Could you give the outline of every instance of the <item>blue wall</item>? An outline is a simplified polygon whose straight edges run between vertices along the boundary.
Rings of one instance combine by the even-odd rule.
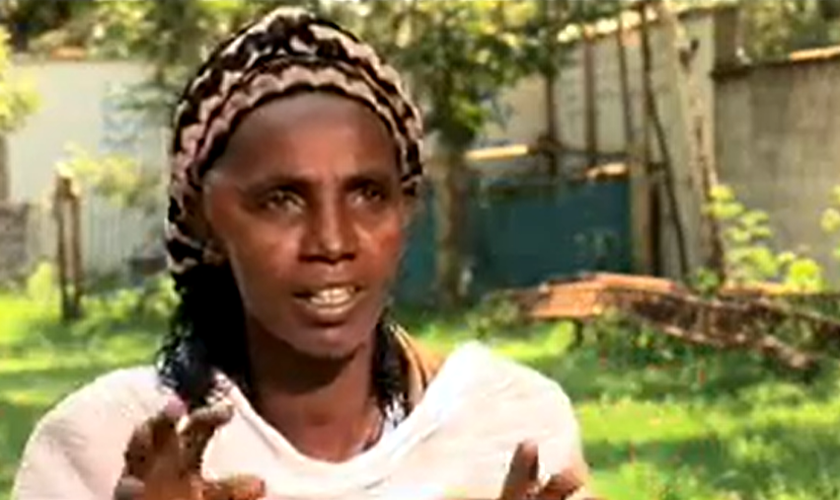
[[[464,240],[472,276],[470,292],[474,298],[494,289],[535,285],[549,278],[572,275],[585,271],[630,272],[632,264],[629,187],[626,178],[602,182],[548,187],[543,185],[535,192],[539,179],[530,187],[519,181],[504,181],[508,186],[522,191],[517,196],[472,195],[467,207],[468,221]],[[429,192],[425,207],[415,221],[396,295],[402,303],[421,304],[433,302],[435,258],[434,221],[431,199],[434,194]]]

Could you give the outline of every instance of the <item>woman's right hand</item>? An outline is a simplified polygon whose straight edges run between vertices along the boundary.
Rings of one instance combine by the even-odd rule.
[[[585,472],[579,467],[574,466],[545,478],[545,482],[541,484],[539,473],[539,459],[537,446],[531,442],[522,442],[515,450],[503,487],[499,500],[596,500],[596,498],[586,491],[583,476]]]
[[[114,500],[258,500],[264,496],[264,483],[260,479],[250,476],[238,476],[218,481],[209,481],[201,476],[202,457],[206,447],[216,429],[228,422],[232,416],[232,410],[229,406],[203,407],[189,415],[187,425],[179,433],[178,424],[185,412],[184,405],[176,401],[136,429],[126,450],[124,471],[114,491]]]

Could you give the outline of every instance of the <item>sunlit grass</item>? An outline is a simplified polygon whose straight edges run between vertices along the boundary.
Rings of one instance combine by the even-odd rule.
[[[834,473],[840,469],[840,432],[835,431],[840,413],[837,376],[830,373],[810,387],[769,373],[755,361],[736,355],[681,360],[661,367],[627,360],[614,353],[607,355],[591,342],[576,350],[570,349],[571,325],[562,324],[495,333],[484,338],[496,351],[528,364],[559,381],[575,402],[598,492],[612,500],[817,500],[840,498],[840,481]],[[0,500],[6,499],[20,452],[35,422],[56,400],[99,374],[118,367],[150,361],[164,324],[139,324],[118,307],[107,310],[93,308],[89,318],[68,328],[59,324],[54,302],[39,302],[20,297],[0,296]],[[430,315],[405,320],[412,330],[436,349],[447,351],[472,337],[466,323],[457,316],[443,319]]]

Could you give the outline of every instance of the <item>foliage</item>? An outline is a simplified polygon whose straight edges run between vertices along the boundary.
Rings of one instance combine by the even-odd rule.
[[[35,0],[4,0],[0,5],[0,16],[10,31],[12,44],[15,49],[20,51],[29,50],[37,47],[37,42],[45,38],[63,38],[60,33],[68,23],[107,2],[96,0],[53,1]]]
[[[840,25],[837,21],[840,16],[840,0],[670,0],[680,8],[693,8],[714,7],[724,5],[734,5],[739,7],[743,47],[745,55],[750,59],[756,61],[772,60],[786,57],[790,52],[829,46],[840,43]]]
[[[465,319],[468,330],[478,338],[484,339],[495,333],[506,332],[511,336],[521,332],[526,321],[517,305],[506,297],[499,295],[491,295],[484,299],[475,307],[465,314]]]
[[[102,323],[107,322],[114,328],[118,328],[122,325],[133,324],[154,325],[163,330],[170,320],[178,300],[171,279],[168,275],[161,275],[146,279],[139,287],[129,288],[120,288],[99,294],[86,297],[84,306],[86,313],[86,320]]]
[[[427,110],[426,122],[430,133],[437,132],[440,143],[447,149],[461,151],[470,146],[480,131],[493,117],[491,103],[501,90],[527,75],[550,70],[563,62],[562,50],[550,45],[552,34],[559,33],[565,24],[609,16],[618,10],[618,3],[613,1],[591,2],[565,2],[505,1],[494,0],[439,2],[431,0],[419,0],[411,2],[372,2],[361,25],[368,29],[362,34],[385,52],[395,64],[407,74],[416,93]],[[391,21],[393,35],[383,37],[385,18]],[[554,6],[553,10],[543,10],[544,5]],[[371,19],[382,19],[377,24]]]
[[[833,254],[834,258],[840,261],[840,186],[836,186],[832,193],[832,202],[830,207],[825,210],[821,219],[821,225],[823,230],[829,235],[834,237],[835,247]]]
[[[177,301],[177,296],[170,275],[160,275],[147,278],[136,287],[115,286],[91,291],[83,299],[84,318],[72,327],[78,339],[90,339],[104,333],[143,326],[165,329],[173,314]],[[41,261],[27,279],[21,297],[46,310],[57,308],[59,301],[57,273],[54,263]]]
[[[512,338],[505,332],[488,332],[493,350],[499,355],[523,363],[560,383],[573,402],[582,430],[585,451],[591,463],[595,493],[614,500],[668,498],[676,500],[762,499],[773,500],[836,499],[836,470],[840,465],[840,437],[835,430],[840,403],[836,397],[837,374],[830,374],[813,387],[789,382],[734,353],[710,357],[684,357],[670,363],[646,363],[617,351],[611,356],[601,356],[596,342],[569,351],[572,335],[567,324],[531,328],[526,339]],[[150,362],[159,341],[162,325],[146,324],[139,328],[117,328],[113,322],[120,314],[107,312],[92,314],[85,322],[66,327],[57,323],[56,314],[18,297],[0,296],[0,381],[0,500],[6,498],[26,440],[38,419],[62,396],[110,370]],[[431,348],[450,351],[459,331],[440,328],[434,313],[417,330]]]
[[[134,96],[141,104],[161,110],[169,106],[186,78],[186,74],[197,66],[210,48],[229,32],[259,13],[280,4],[305,5],[345,24],[388,54],[394,63],[407,73],[429,110],[429,130],[440,132],[443,140],[465,148],[492,114],[481,103],[524,75],[549,68],[561,61],[560,55],[547,51],[546,40],[568,23],[587,21],[610,15],[619,7],[615,0],[596,2],[544,2],[557,8],[552,11],[540,11],[540,2],[487,0],[442,2],[430,0],[394,1],[373,0],[364,2],[189,0],[174,2],[139,1],[135,2],[89,1],[73,9],[51,5],[36,20],[31,1],[19,1],[10,8],[12,21],[36,23],[25,32],[36,39],[46,33],[61,32],[51,43],[84,46],[93,57],[139,58],[155,64],[154,76],[142,96]]]
[[[45,304],[58,300],[58,290],[57,273],[55,267],[52,263],[44,262],[40,262],[26,279],[24,295],[31,300]]]
[[[719,356],[720,352],[710,348],[692,345],[665,334],[623,315],[617,311],[609,311],[604,314],[579,326],[579,335],[584,348],[588,343],[595,348],[602,359],[620,360],[622,366],[638,368],[649,366],[657,366],[677,364],[693,364],[702,359],[707,359]]]
[[[70,159],[60,164],[58,168],[70,172],[96,193],[119,207],[136,210],[145,215],[153,215],[160,210],[161,174],[149,168],[144,168],[133,158],[126,155],[115,154],[98,156],[94,155],[75,145],[70,145],[68,149],[70,154]]]
[[[471,146],[484,126],[496,116],[493,104],[500,91],[528,74],[552,71],[563,59],[557,36],[566,24],[593,20],[616,12],[620,3],[616,0],[593,2],[515,0],[440,1],[432,0],[373,0],[362,2],[314,1],[227,1],[188,0],[165,2],[147,0],[134,2],[93,1],[91,8],[78,10],[62,26],[67,40],[76,40],[80,46],[90,47],[94,55],[140,58],[154,65],[150,81],[132,93],[131,105],[147,110],[159,123],[166,123],[172,105],[189,73],[195,70],[210,49],[221,38],[262,11],[280,4],[305,5],[343,23],[382,51],[406,76],[425,111],[427,132],[436,138],[447,159],[444,173],[452,178],[446,185],[457,186],[463,169],[463,153]],[[440,253],[444,295],[458,296],[460,270],[457,238],[443,237]],[[440,210],[444,220],[459,221],[461,195],[453,194],[450,208]],[[461,234],[457,221],[450,227],[440,224],[441,233]]]
[[[36,110],[39,103],[37,96],[31,88],[29,82],[10,78],[9,73],[11,65],[9,48],[7,42],[7,33],[0,27],[0,134],[14,130],[23,124],[23,120],[30,114]]]
[[[772,233],[767,215],[764,211],[748,209],[737,199],[733,190],[727,186],[718,186],[712,190],[711,196],[712,200],[708,210],[722,225],[722,235],[725,254],[726,278],[733,285],[747,285],[768,282],[778,282],[792,290],[801,291],[818,291],[825,288],[826,284],[821,267],[815,260],[792,251],[777,252],[771,247]]]
[[[785,56],[793,51],[827,46],[840,43],[840,25],[837,21],[840,14],[840,3],[836,0],[784,0],[762,1],[742,0],[740,4],[743,14],[742,18],[746,53],[752,58],[758,60],[773,59]]]
[[[92,57],[138,58],[152,62],[155,67],[154,75],[141,96],[134,96],[142,105],[160,110],[168,108],[189,73],[197,66],[210,48],[228,33],[260,13],[281,4],[303,5],[345,24],[385,52],[396,65],[405,71],[429,108],[429,129],[441,132],[442,140],[468,145],[491,114],[481,103],[521,76],[558,64],[561,58],[546,50],[545,43],[550,31],[558,32],[565,23],[596,19],[615,12],[619,3],[614,0],[594,2],[546,2],[545,5],[558,5],[553,16],[539,10],[540,2],[487,0],[442,2],[432,0],[344,2],[329,1],[187,0],[176,2],[156,2],[145,0],[134,2],[95,1],[71,11],[51,6],[56,11],[38,29],[28,30],[37,40],[38,34],[60,32],[51,43],[42,42],[42,51],[61,44],[85,47]],[[17,5],[17,20],[33,18],[26,1]]]

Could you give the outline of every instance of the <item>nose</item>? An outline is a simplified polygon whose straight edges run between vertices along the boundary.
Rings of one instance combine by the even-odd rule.
[[[308,226],[302,250],[304,260],[335,264],[348,260],[354,259],[358,250],[358,239],[348,209],[339,203],[325,203],[314,212]]]

